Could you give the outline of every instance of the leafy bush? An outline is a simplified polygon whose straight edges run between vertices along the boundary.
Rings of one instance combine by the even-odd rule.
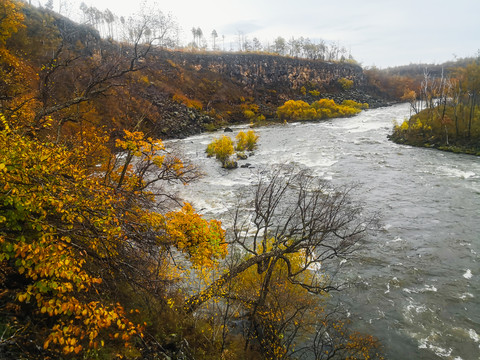
[[[258,137],[254,131],[253,130],[249,130],[246,135],[246,150],[249,151],[253,151],[257,146]]]
[[[222,135],[222,138],[216,139],[211,143],[207,147],[206,151],[209,158],[214,156],[223,164],[221,165],[225,167],[230,156],[234,154],[234,148],[232,140],[229,136]]]
[[[353,86],[353,80],[351,80],[344,78],[340,78],[338,81],[338,82],[342,87],[344,90],[348,90],[352,88]]]
[[[252,151],[256,148],[257,144],[258,137],[253,130],[249,130],[247,133],[240,131],[236,137],[236,143],[235,150],[238,152],[248,151]]]
[[[206,151],[208,157],[215,157],[220,160],[224,168],[237,168],[237,163],[229,158],[236,152],[237,152],[238,157],[242,159],[246,158],[245,151],[251,152],[256,148],[258,137],[253,130],[250,130],[246,133],[241,131],[237,134],[235,147],[232,140],[229,136],[222,135],[220,139],[215,139],[207,146]]]
[[[311,105],[301,100],[296,101],[294,100],[289,100],[277,109],[277,116],[282,120],[291,120],[295,121],[302,120],[314,120],[338,117],[352,116],[358,113],[363,109],[368,108],[368,104],[358,103],[352,100],[344,100],[341,105],[336,104],[334,100],[328,99],[321,99],[314,102]]]
[[[182,94],[175,94],[172,99],[177,103],[181,103],[190,108],[195,108],[193,109],[201,110],[203,109],[203,105],[200,101],[192,99],[190,99],[184,95]]]

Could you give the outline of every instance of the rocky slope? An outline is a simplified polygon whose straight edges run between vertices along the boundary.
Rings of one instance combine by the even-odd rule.
[[[302,100],[310,103],[321,98],[330,98],[339,103],[346,99],[369,104],[371,108],[386,105],[391,99],[377,87],[371,84],[366,74],[359,65],[346,62],[334,63],[286,57],[263,53],[228,53],[171,51],[152,47],[146,58],[137,59],[135,70],[120,78],[112,77],[111,81],[99,84],[96,89],[105,86],[109,91],[87,99],[93,107],[80,112],[71,107],[57,114],[50,114],[61,124],[65,118],[73,119],[80,124],[79,113],[88,121],[115,131],[134,127],[141,123],[142,129],[162,138],[173,137],[183,137],[206,130],[232,123],[245,122],[264,117],[268,120],[275,119],[277,108],[289,100]],[[137,50],[129,45],[101,39],[97,31],[51,12],[26,5],[23,10],[25,15],[25,28],[10,39],[10,44],[39,77],[33,83],[32,92],[42,88],[39,106],[45,108],[58,103],[68,103],[75,95],[88,93],[97,79],[111,76],[111,71],[121,72],[122,67],[128,68],[132,56]],[[74,122],[69,121],[70,131],[76,131]],[[63,66],[49,67],[55,63]]]
[[[346,63],[332,63],[284,57],[274,55],[250,53],[198,53],[158,50],[153,52],[146,71],[149,81],[148,98],[157,106],[162,118],[154,127],[161,130],[160,135],[176,136],[189,135],[190,131],[214,127],[212,123],[224,124],[248,121],[243,111],[250,109],[271,119],[275,117],[276,109],[288,100],[303,100],[310,103],[321,98],[330,98],[339,103],[346,99],[369,104],[372,107],[384,106],[394,101],[376,87],[371,85],[362,68],[356,64]],[[177,109],[172,111],[174,107],[169,99],[189,107],[188,114]],[[348,89],[341,85],[342,79],[350,82]]]

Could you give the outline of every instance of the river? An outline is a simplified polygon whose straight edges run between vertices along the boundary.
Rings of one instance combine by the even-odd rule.
[[[168,141],[168,145],[198,165],[205,175],[200,181],[181,189],[182,196],[193,203],[200,213],[224,220],[228,228],[228,211],[243,188],[254,183],[258,170],[276,164],[292,163],[312,169],[316,175],[339,185],[352,182],[361,184],[355,195],[372,212],[377,211],[381,214],[382,228],[380,232],[371,236],[356,258],[343,265],[343,275],[359,285],[333,296],[345,305],[358,329],[376,336],[383,344],[387,359],[429,359],[480,360],[480,158],[474,156],[442,152],[432,149],[418,148],[392,143],[387,139],[394,119],[400,122],[410,114],[408,104],[393,106],[365,111],[355,117],[321,122],[297,123],[264,127],[256,130],[259,137],[258,149],[253,156],[239,164],[251,163],[251,167],[225,171],[214,159],[206,158],[205,147],[218,134],[203,134],[182,140]],[[241,128],[237,127],[231,137]]]

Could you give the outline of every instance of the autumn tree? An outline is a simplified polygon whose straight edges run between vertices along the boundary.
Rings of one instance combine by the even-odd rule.
[[[138,132],[128,132],[115,144],[122,153],[112,154],[105,146],[105,138],[92,138],[73,150],[57,145],[23,137],[16,129],[10,128],[2,116],[5,129],[1,132],[0,171],[1,192],[0,225],[0,260],[2,264],[1,282],[4,290],[0,297],[2,308],[10,309],[3,313],[2,323],[14,344],[34,352],[35,346],[46,351],[67,354],[93,351],[107,343],[122,342],[129,346],[131,337],[143,335],[143,324],[133,323],[128,312],[134,308],[126,309],[118,303],[118,294],[123,293],[126,285],[134,291],[158,291],[159,282],[168,282],[168,252],[175,248],[189,258],[194,266],[213,266],[216,260],[226,254],[223,231],[219,222],[206,222],[187,204],[179,211],[169,210],[175,202],[169,190],[159,185],[174,182],[187,182],[196,176],[195,172],[175,157],[168,155],[160,141],[147,138]],[[91,169],[89,156],[94,157],[101,168]],[[21,345],[30,341],[34,347]]]
[[[6,1],[0,2],[0,110],[8,119],[33,98],[32,87],[36,85],[37,76],[33,67],[20,56],[17,55],[20,53],[11,47],[12,37],[24,28],[24,16],[22,12],[22,4],[14,1]]]
[[[122,92],[122,88],[129,82],[131,83],[135,73],[144,67],[143,63],[155,43],[163,38],[164,32],[155,32],[153,28],[149,18],[142,18],[138,21],[128,22],[131,27],[131,44],[115,44],[111,42],[103,42],[95,31],[84,27],[76,27],[68,21],[59,21],[56,46],[52,55],[38,71],[39,77],[38,91],[35,95],[36,105],[31,107],[35,113],[29,126],[34,130],[40,128],[49,115],[53,120],[59,137],[66,125],[72,127],[81,128],[87,116],[87,103],[91,107],[94,101],[100,97]]]
[[[477,103],[479,78],[479,61],[475,59],[464,66],[448,71],[443,68],[435,74],[425,68],[418,93],[412,90],[406,91],[402,99],[410,102],[413,112],[412,116],[401,124],[397,124],[392,135],[392,139],[398,142],[404,142],[415,145],[435,146],[441,149],[466,152],[474,154],[480,153],[476,140],[480,134],[479,107]]]
[[[467,105],[468,109],[468,115],[467,136],[469,139],[472,135],[472,128],[475,118],[478,123],[478,115],[476,115],[479,102],[480,86],[480,55],[475,60],[468,64],[463,73],[461,77],[461,81],[463,85],[464,98],[463,102]]]
[[[36,92],[28,88],[30,100],[23,101],[24,93],[6,86],[1,111],[8,110],[9,116],[0,115],[0,299],[1,353],[13,358],[81,357],[90,358],[101,352],[106,355],[111,352],[139,354],[138,342],[144,344],[145,318],[153,302],[166,301],[167,286],[177,280],[173,274],[176,268],[169,254],[176,252],[194,266],[213,267],[226,253],[225,234],[218,221],[205,221],[187,202],[182,206],[169,187],[173,183],[187,183],[198,176],[196,170],[168,152],[160,140],[149,138],[139,131],[123,131],[114,138],[107,134],[94,122],[84,122],[73,110],[80,112],[92,104],[92,100],[124,84],[125,76],[134,73],[149,47],[134,46],[115,52],[96,52],[97,47],[87,47],[91,32],[70,33],[66,22],[53,57],[40,71],[40,89]],[[17,3],[1,2],[7,6],[5,19],[12,19],[12,24],[2,21],[5,39],[21,27],[22,16],[17,15]],[[59,141],[59,129],[66,123],[81,124],[73,133]],[[21,67],[5,66],[5,72],[20,77],[30,75]],[[5,54],[10,50],[3,42],[2,49]],[[7,85],[16,85],[16,80]]]

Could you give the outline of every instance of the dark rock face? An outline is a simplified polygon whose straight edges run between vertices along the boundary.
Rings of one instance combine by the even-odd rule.
[[[203,77],[214,74],[218,78],[224,79],[238,87],[245,96],[251,96],[264,112],[273,114],[278,106],[291,99],[312,102],[321,98],[332,98],[339,104],[344,100],[354,100],[361,103],[368,102],[371,108],[388,105],[391,101],[375,87],[369,84],[367,77],[359,65],[348,63],[335,63],[262,54],[242,54],[228,53],[218,54],[178,52],[165,52],[160,55],[166,58],[170,61]],[[338,80],[343,79],[352,81],[351,89],[344,90]],[[313,96],[309,91],[318,90],[319,96]],[[301,87],[305,87],[306,93],[301,93]]]
[[[158,116],[156,120],[146,119],[147,125],[157,136],[164,138],[183,138],[200,133],[205,130],[206,125],[214,123],[214,119],[202,112],[193,108],[187,107],[172,100],[165,94],[156,93],[150,96],[152,102],[158,109]]]
[[[264,88],[283,88],[298,89],[307,84],[312,84],[318,88],[322,87],[326,89],[336,85],[336,81],[342,77],[354,81],[354,87],[366,86],[366,78],[361,67],[357,65],[345,63],[340,64],[302,59],[291,58],[262,54],[223,54],[219,55],[183,53],[172,53],[176,61],[180,62],[184,66],[194,66],[197,71],[204,69],[220,74],[247,88],[257,89]]]
[[[215,128],[215,119],[198,110],[172,100],[176,94],[183,94],[186,98],[198,100],[203,106],[203,110],[210,113],[224,124],[248,121],[243,110],[252,104],[258,105],[257,114],[263,114],[267,119],[276,117],[276,109],[288,100],[301,100],[311,103],[322,98],[329,98],[340,104],[344,100],[352,100],[363,103],[368,103],[371,108],[387,105],[391,103],[379,89],[369,84],[367,77],[359,65],[348,63],[335,63],[283,57],[274,55],[241,53],[195,53],[157,50],[154,54],[155,61],[151,64],[160,76],[148,97],[159,110],[159,118],[150,125],[160,137],[185,137],[209,129]],[[350,84],[347,90],[341,83],[347,79]]]

